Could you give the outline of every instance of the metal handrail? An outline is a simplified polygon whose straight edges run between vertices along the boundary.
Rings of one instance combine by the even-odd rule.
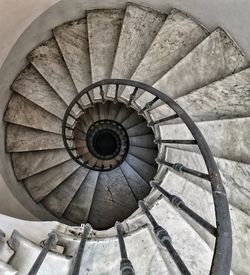
[[[228,275],[230,271],[232,252],[232,235],[229,208],[225,190],[220,177],[219,171],[209,147],[201,132],[187,113],[172,99],[164,93],[146,84],[137,81],[121,79],[106,79],[95,83],[87,87],[74,98],[68,107],[64,115],[62,131],[64,146],[70,155],[76,162],[85,167],[90,168],[74,156],[67,142],[66,137],[67,118],[74,107],[83,95],[87,94],[89,97],[89,92],[94,90],[97,87],[101,87],[105,85],[116,85],[116,91],[118,91],[119,86],[129,86],[145,91],[155,96],[155,98],[146,104],[139,112],[141,114],[149,109],[157,100],[161,100],[171,108],[177,115],[172,116],[173,120],[178,117],[184,122],[190,131],[196,143],[199,148],[205,162],[208,172],[208,181],[210,181],[214,203],[217,231],[216,241],[210,274],[217,275]],[[136,91],[129,100],[129,105],[134,100]],[[116,95],[115,101],[119,100]],[[150,124],[155,125],[155,121]],[[165,119],[169,121],[169,117]]]

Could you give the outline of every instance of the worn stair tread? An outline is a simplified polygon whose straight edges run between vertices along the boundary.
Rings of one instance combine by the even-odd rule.
[[[156,173],[156,169],[154,166],[150,165],[142,160],[132,155],[128,154],[126,160],[127,163],[143,178],[145,182],[149,183],[154,177]]]
[[[146,135],[152,133],[152,129],[149,127],[148,126],[146,121],[143,122],[128,129],[127,128],[127,132],[129,136],[129,137],[138,136]]]
[[[83,89],[91,84],[91,73],[89,51],[87,23],[86,17],[79,20],[73,21],[56,27],[53,31],[55,38],[62,53],[65,62],[76,87],[78,92],[82,91]]]
[[[54,133],[61,134],[62,130],[61,131],[62,120],[57,117],[49,113],[35,104],[23,97],[14,92],[9,102],[6,110],[4,116],[4,121],[11,123],[20,125],[36,129]]]
[[[51,39],[45,42],[34,50],[29,54],[28,59],[32,64],[63,100],[68,106],[73,99],[74,99],[77,94],[77,92],[74,84],[63,59],[59,48],[56,42],[55,38],[51,38]]]
[[[69,160],[65,162],[49,169],[45,171],[39,173],[28,178],[23,181],[25,186],[35,201],[38,202],[40,201],[51,192],[58,186],[73,173],[74,173],[75,170],[79,168],[79,164],[78,164],[72,160]]]
[[[239,209],[248,215],[250,215],[250,186],[249,182],[250,170],[250,165],[225,159],[215,157],[215,161],[219,170],[222,180],[222,182],[226,190],[228,200],[230,204]],[[188,168],[202,172],[207,174],[207,169],[204,161],[202,155],[194,152],[191,152],[174,148],[168,148],[167,153],[166,160],[172,163],[181,163]],[[182,173],[181,176],[187,179],[200,186],[208,191],[211,191],[211,188],[207,181],[188,174],[186,173]]]
[[[120,35],[119,42],[117,48],[112,71],[111,78],[118,78],[129,79],[132,75],[158,32],[165,20],[166,15],[155,10],[135,4],[129,3],[126,9]],[[115,87],[114,85],[109,88],[108,93],[107,93],[109,97],[114,97]]]
[[[72,174],[57,187],[48,195],[44,198],[41,202],[47,209],[57,217],[61,217],[65,211],[78,190],[83,182],[87,175],[89,170],[88,169],[83,167],[80,167]]]
[[[116,120],[116,118],[119,112],[123,105],[120,103],[113,104],[111,101],[109,108],[108,119],[111,120]]]
[[[141,123],[142,122],[146,120],[141,116],[138,115],[137,112],[134,112],[130,114],[122,123],[123,127],[127,129],[132,127],[136,125]]]
[[[131,108],[125,108],[127,107],[123,104],[120,109],[120,110],[116,116],[115,121],[119,123],[122,123],[126,118],[130,116],[130,114],[134,112],[135,111]]]
[[[61,135],[33,129],[17,125],[12,124],[8,124],[6,132],[6,152],[17,152],[36,151],[54,149],[64,148],[64,147]]]
[[[46,81],[34,67],[30,63],[14,81],[11,87],[14,91],[21,95],[50,113],[62,119],[67,108],[67,106],[64,101],[63,101]]]
[[[139,136],[133,136],[129,138],[130,144],[131,146],[135,146],[140,147],[146,149],[156,149],[157,147],[155,143],[154,142],[154,136],[152,133],[150,134]]]
[[[99,175],[100,172],[90,170],[88,174],[85,178],[81,186],[75,194],[75,195],[71,201],[63,215],[63,217],[64,217],[79,225],[88,221],[88,218],[90,209],[95,191],[97,182]]]
[[[92,202],[91,208],[89,214],[88,222],[95,228],[101,229],[108,228],[113,226],[117,220],[123,220],[137,208],[137,203],[120,168],[119,167],[113,170],[104,173],[100,173],[96,187],[95,193]]]
[[[157,148],[153,149],[151,149],[143,148],[131,145],[129,148],[129,154],[133,155],[133,156],[137,157],[142,160],[151,165],[156,166],[157,166],[155,160],[157,157],[158,152]]]
[[[139,81],[151,85],[155,83],[159,79],[179,61],[185,56],[208,35],[208,32],[196,21],[182,12],[175,9],[173,9],[168,16],[152,43],[139,65],[131,77],[131,79]],[[128,99],[132,89],[127,87],[124,91],[121,96]]]
[[[250,155],[249,151],[250,145],[249,135],[250,123],[250,118],[234,118],[236,119],[219,120],[213,121],[197,122],[196,124],[201,131],[205,138],[214,156],[227,159],[229,160],[241,162],[249,164],[250,162]],[[165,125],[159,126],[160,131],[161,139],[183,139],[184,136],[186,140],[187,139],[193,139],[191,134],[185,124],[177,124],[173,125]],[[174,144],[173,147],[170,143],[170,147],[181,148],[185,150],[199,152],[198,146],[194,145],[184,145]]]
[[[60,149],[56,150],[40,151],[33,152],[29,152],[13,153],[12,156],[12,162],[15,174],[18,180],[21,180],[48,169],[70,159],[69,155],[65,149]]]

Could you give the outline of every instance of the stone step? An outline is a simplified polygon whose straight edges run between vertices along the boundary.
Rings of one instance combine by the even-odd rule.
[[[4,231],[0,229],[0,272],[3,272],[8,266],[5,266],[5,263],[9,263],[8,262],[11,258],[13,256],[14,252],[9,246],[7,242],[7,238],[5,233]],[[1,224],[1,228],[3,228],[3,224]],[[3,274],[5,274],[4,272]],[[1,274],[3,273],[0,273]]]
[[[108,117],[109,120],[116,120],[116,118],[120,110],[123,106],[124,105],[120,103],[114,104],[111,102],[109,106],[109,110]]]
[[[21,95],[42,108],[48,112],[62,119],[63,119],[67,106],[64,102],[51,87],[35,68],[30,64],[21,72],[21,73],[15,80],[11,87],[14,91]]]
[[[141,136],[146,135],[152,133],[152,131],[150,127],[149,128],[146,122],[143,122],[139,124],[132,127],[128,129],[127,128],[127,132],[129,136],[130,137],[137,136]]]
[[[29,54],[28,59],[50,85],[63,100],[68,106],[73,99],[74,99],[77,94],[77,91],[63,59],[62,55],[58,46],[55,39],[52,38],[41,45],[34,50]]]
[[[101,80],[110,78],[112,70],[115,54],[118,42],[122,24],[124,14],[122,10],[114,9],[103,9],[99,10],[91,10],[87,11],[88,36],[89,40],[89,48],[91,65],[92,79],[93,83]],[[99,89],[95,89],[94,94],[94,99],[101,99],[101,97]],[[106,90],[106,87],[103,88]]]
[[[99,120],[104,120],[108,118],[109,106],[110,103],[108,102],[104,104],[98,104],[99,112]]]
[[[152,134],[147,134],[147,135],[131,137],[130,136],[129,141],[131,146],[135,146],[140,147],[146,149],[146,148],[155,149],[157,148],[153,141],[154,141],[154,135]]]
[[[1,260],[0,261],[0,274],[3,275],[13,275],[17,274],[18,271],[15,269],[10,265]]]
[[[122,123],[123,127],[127,129],[132,127],[141,123],[146,120],[141,116],[136,113],[138,112],[134,112],[130,114]]]
[[[6,133],[6,152],[19,152],[36,151],[54,149],[59,149],[64,147],[61,135],[33,129],[17,125],[9,124],[8,123]]]
[[[157,158],[158,150],[156,149],[151,149],[143,148],[131,145],[129,148],[129,154],[130,154],[140,159],[153,166],[157,166],[155,159]]]
[[[59,150],[55,150],[41,151],[31,152],[13,153],[12,156],[12,163],[14,170],[16,176],[18,180],[21,180],[48,169],[70,159],[69,155],[65,149],[57,149]]]
[[[151,44],[165,20],[166,15],[150,8],[144,7],[133,3],[129,3],[126,10],[120,35],[119,42],[117,48],[112,71],[111,78],[118,78],[129,79],[133,74],[135,70],[139,64],[142,58]],[[114,85],[109,87],[108,94],[107,92],[108,97],[114,97],[115,87]]]
[[[19,233],[16,231],[14,231],[9,241],[9,244],[15,252],[15,253],[11,260],[9,264],[18,271],[18,274],[22,275],[26,275],[30,270],[38,256],[42,248],[25,238]],[[56,274],[54,275],[68,274],[70,267],[72,263],[71,261],[71,257],[66,256],[56,253],[49,251],[45,259],[40,267],[38,274]],[[54,268],[59,267],[61,268]]]
[[[87,175],[89,170],[87,168],[81,167],[80,167],[57,187],[48,195],[44,198],[41,202],[51,213],[58,217],[61,217],[74,197],[83,183]]]
[[[128,154],[126,160],[127,163],[143,178],[145,182],[149,183],[154,177],[156,173],[156,168],[151,165],[132,155]]]
[[[79,165],[75,162],[72,160],[70,160],[49,169],[45,171],[41,172],[26,179],[23,182],[25,186],[35,201],[38,202],[42,200],[43,198],[49,194],[66,179],[72,174],[79,168]]]
[[[223,158],[234,161],[242,162],[250,165],[250,155],[249,151],[250,147],[249,133],[250,125],[250,118],[237,118],[235,119],[221,120],[201,122],[195,123],[201,131],[205,138],[212,152],[215,157]],[[174,125],[165,125],[159,126],[160,131],[161,139],[193,139],[191,134],[185,124],[178,124]],[[176,144],[172,146],[170,143],[170,147],[181,148],[185,150],[199,152],[198,146],[194,145],[180,145]]]
[[[83,223],[86,223],[88,220],[89,213],[96,187],[97,182],[100,172],[90,170],[88,174],[85,178],[82,184],[71,201],[63,215],[63,217],[79,225]]]
[[[214,120],[241,117],[246,117],[250,116],[250,80],[249,82],[250,74],[250,70],[249,68],[242,71],[215,82],[207,86],[203,87],[175,100],[191,117],[195,121]],[[155,120],[173,115],[175,112],[165,105],[162,105],[150,111],[153,120]],[[176,124],[177,120],[167,122]]]
[[[35,104],[25,98],[21,96],[14,92],[9,102],[6,110],[4,116],[4,121],[11,123],[20,125],[36,129],[54,133],[61,134],[62,130],[62,120],[57,117],[49,113]]]
[[[250,165],[242,163],[219,158],[215,158],[216,163],[218,167],[222,180],[224,186],[226,190],[228,199],[230,204],[235,207],[239,209],[248,215],[250,215],[250,187],[249,183],[250,171]],[[205,173],[208,173],[205,163],[201,154],[196,153],[177,149],[173,148],[168,148],[167,151],[166,160],[172,163],[180,163],[189,168],[195,170]],[[206,180],[190,175],[186,173],[182,173],[181,176],[210,192],[211,188]]]
[[[134,112],[135,111],[131,108],[126,108],[126,107],[123,103],[120,109],[120,110],[116,116],[115,121],[119,123],[122,123],[125,119],[126,121],[126,118],[130,116],[130,114]]]
[[[114,226],[115,221],[124,219],[132,213],[137,207],[137,203],[122,172],[119,167],[111,171],[105,172],[100,173],[96,187],[95,193],[92,202],[91,208],[89,214],[88,222],[96,229],[103,229],[108,228]]]
[[[139,65],[131,77],[133,79],[151,85],[157,81],[179,61],[184,57],[208,35],[208,33],[197,21],[178,10],[173,9],[162,26],[147,52],[141,61]],[[131,92],[131,89],[127,87],[122,94],[121,97],[128,99]]]

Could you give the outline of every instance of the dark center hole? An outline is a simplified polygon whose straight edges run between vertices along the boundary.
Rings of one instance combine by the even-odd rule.
[[[115,153],[118,145],[116,137],[117,136],[114,132],[106,130],[101,130],[96,133],[93,139],[93,144],[94,148],[98,154],[105,156],[111,155]]]

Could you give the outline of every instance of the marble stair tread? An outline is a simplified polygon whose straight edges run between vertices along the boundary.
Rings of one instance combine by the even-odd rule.
[[[79,168],[79,164],[78,164],[72,160],[69,160],[49,169],[45,171],[39,173],[28,178],[23,181],[24,185],[31,195],[36,202],[39,202],[46,196],[50,193],[66,179],[72,174]]]
[[[116,120],[116,118],[120,110],[123,106],[121,103],[115,103],[117,104],[110,103],[108,117],[109,120]]]
[[[46,81],[34,67],[30,63],[14,81],[11,87],[14,91],[21,95],[42,108],[48,112],[62,119],[67,108],[67,106],[64,101],[63,101]]]
[[[156,169],[154,166],[150,165],[142,160],[132,155],[128,154],[126,160],[127,163],[143,178],[145,182],[149,183],[154,177],[156,173]]]
[[[226,190],[228,200],[230,204],[239,209],[248,215],[250,215],[250,185],[249,181],[250,173],[250,165],[242,163],[224,159],[215,157],[215,161],[219,170],[222,180],[222,182]],[[172,163],[180,163],[189,168],[195,170],[205,173],[207,173],[207,169],[204,161],[202,155],[197,153],[193,152],[186,151],[173,148],[168,148],[167,153],[166,160]],[[197,177],[190,175],[186,173],[182,173],[181,176],[189,180],[208,191],[211,191],[211,188],[207,181]]]
[[[157,81],[179,61],[184,57],[208,35],[208,32],[196,21],[183,13],[175,9],[173,9],[168,16],[152,43],[139,65],[131,77],[133,79],[151,85]],[[128,99],[131,92],[131,88],[125,88],[125,89],[121,96]]]
[[[61,135],[33,129],[21,126],[20,125],[8,124],[6,132],[6,152],[20,152],[35,151],[55,149],[65,148],[64,147]]]
[[[151,149],[143,148],[131,145],[130,144],[129,150],[129,154],[133,155],[134,156],[139,158],[140,159],[153,166],[157,166],[155,159],[157,158],[158,150],[156,149]]]
[[[138,201],[142,199],[148,195],[151,189],[150,185],[144,181],[144,179],[128,164],[125,160],[121,165],[120,167],[129,185],[137,200]]]
[[[14,275],[18,273],[18,271],[12,267],[12,266],[1,260],[0,261],[0,274],[3,275]]]
[[[55,38],[63,56],[65,62],[72,78],[78,92],[80,92],[85,88],[91,84],[91,72],[89,52],[88,34],[87,25],[87,18],[82,19],[78,20],[67,23],[60,26],[56,27],[53,31]]]
[[[29,54],[28,59],[32,64],[40,73],[49,84],[56,92],[68,106],[73,99],[74,99],[77,94],[77,91],[63,59],[62,55],[58,46],[56,42],[55,38],[51,38],[51,39],[45,42],[34,50]]]
[[[217,157],[226,159],[245,163],[250,165],[250,143],[249,136],[250,122],[250,118],[235,118],[237,119],[219,120],[213,121],[197,122],[196,124],[204,136],[214,156]],[[176,124],[174,125],[165,125],[159,126],[161,139],[168,139],[166,140],[179,139],[193,139],[192,135],[188,129],[185,124]],[[170,147],[179,148],[189,151],[199,152],[198,146],[194,145],[170,144]]]
[[[127,132],[129,136],[129,137],[138,136],[146,135],[152,133],[152,131],[150,127],[148,127],[147,122],[143,122],[139,124],[132,127],[128,129],[127,128]]]
[[[13,153],[12,156],[12,162],[15,174],[18,180],[21,180],[43,171],[46,170],[63,162],[70,159],[70,157],[68,153],[65,149],[60,149],[56,150],[52,150],[29,152]]]
[[[9,102],[6,110],[4,116],[4,121],[11,123],[28,127],[58,134],[61,134],[62,130],[62,120],[46,111],[30,101],[14,92]]]
[[[127,129],[132,127],[136,125],[141,123],[142,122],[146,120],[141,116],[136,113],[138,112],[134,112],[130,114],[122,123],[123,127]]]
[[[120,110],[116,116],[115,120],[116,122],[121,123],[125,120],[126,120],[126,118],[130,116],[130,114],[134,112],[135,111],[131,108],[125,108],[127,107],[123,104],[120,109]]]
[[[83,167],[79,167],[78,169],[57,187],[48,195],[41,201],[42,205],[46,207],[51,213],[58,217],[61,217],[67,208],[73,198],[79,189],[80,187],[87,175],[89,170],[88,169]]]
[[[122,26],[119,41],[117,48],[112,71],[111,78],[118,78],[129,79],[132,75],[139,64],[142,58],[151,44],[165,20],[166,19],[166,15],[150,8],[144,7],[133,3],[129,3],[126,9]],[[114,97],[115,87],[114,85],[109,88],[107,93],[108,97]]]
[[[38,256],[42,248],[25,238],[19,233],[16,231],[14,231],[9,241],[10,246],[16,251],[9,263],[12,267],[18,270],[18,274],[22,275],[26,275],[30,270]],[[71,263],[71,257],[66,256],[56,253],[49,251],[39,270],[39,274],[51,274],[56,275],[67,274],[70,269]],[[55,266],[61,267],[56,269]]]
[[[150,134],[139,136],[131,137],[129,138],[130,144],[131,146],[135,146],[140,147],[146,149],[155,149],[157,148],[153,141],[154,141],[154,136],[152,133]]]
[[[96,187],[97,182],[100,172],[96,171],[90,170],[88,174],[85,178],[82,184],[71,201],[63,215],[65,218],[79,225],[88,221],[89,212],[91,207],[92,202]]]
[[[250,116],[250,76],[250,68],[241,71],[192,92],[175,100],[191,117],[194,121],[215,120],[220,119],[224,119],[240,117],[246,117]],[[174,113],[169,107],[164,104],[150,111],[151,115],[154,121],[163,117],[163,116],[167,117],[173,115]],[[176,120],[168,122],[175,124]]]
[[[88,221],[95,229],[108,228],[114,226],[115,222],[119,220],[125,219],[131,212],[135,211],[137,207],[137,203],[120,168],[119,167],[113,170],[104,173],[100,173],[96,187],[95,193],[92,202],[91,208],[89,214]]]

